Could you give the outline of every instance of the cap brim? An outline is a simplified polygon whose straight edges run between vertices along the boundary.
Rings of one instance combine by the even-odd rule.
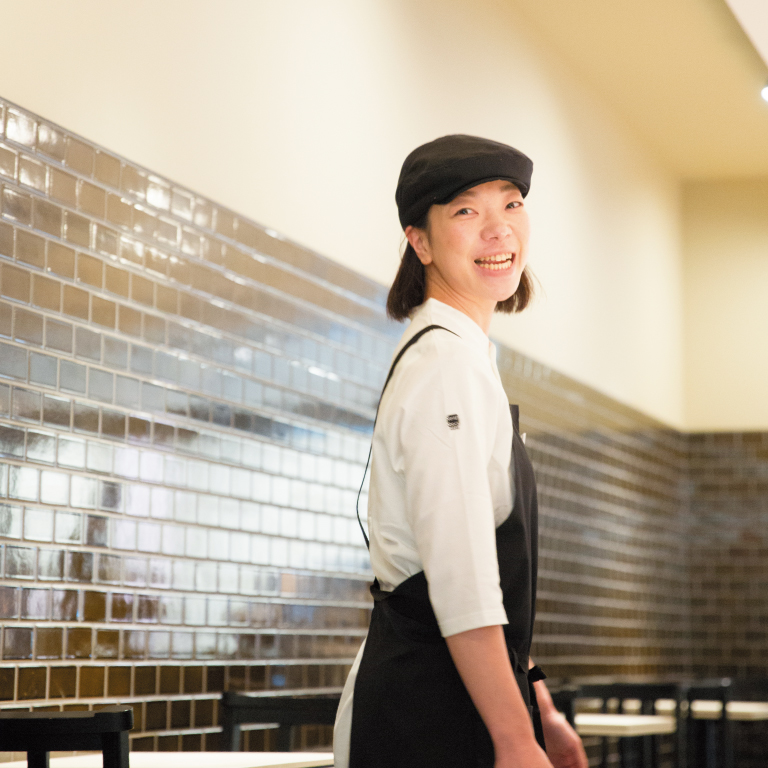
[[[502,180],[508,181],[516,186],[524,199],[529,191],[528,186],[523,183],[519,180],[507,175],[495,175],[472,181],[462,186],[443,199],[435,202],[438,204],[443,205],[450,202],[464,192],[479,185],[493,181]]]

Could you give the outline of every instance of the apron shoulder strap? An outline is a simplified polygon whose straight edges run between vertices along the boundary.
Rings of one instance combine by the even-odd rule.
[[[515,404],[510,404],[509,406],[513,422],[514,430],[515,432],[519,433],[519,406]]]
[[[441,329],[458,336],[459,335],[442,326],[433,324],[422,329],[415,334],[408,341],[399,352],[393,361],[385,381],[377,408],[376,415],[374,422],[374,430],[377,419],[379,406],[384,393],[398,363],[408,349],[416,343],[422,336],[431,331],[437,329]],[[370,544],[369,539],[362,524],[359,511],[359,501],[372,454],[372,443],[360,487],[357,497],[356,506],[357,517],[367,548],[370,549]]]
[[[382,389],[380,400],[384,393],[398,363],[408,349],[416,343],[423,336],[432,330],[439,329],[445,330],[456,335],[454,332],[440,325],[432,324],[418,331],[402,348],[393,361]]]

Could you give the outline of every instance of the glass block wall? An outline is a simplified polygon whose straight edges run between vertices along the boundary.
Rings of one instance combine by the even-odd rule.
[[[269,693],[339,691],[368,624],[370,571],[354,511],[379,389],[401,328],[384,319],[386,289],[204,198],[0,99],[0,623],[0,707],[91,708],[122,701],[135,709],[132,749],[215,750],[219,745],[218,697],[224,689]],[[768,435],[719,437],[681,435],[509,349],[499,349],[499,365],[511,401],[520,403],[541,499],[541,572],[535,654],[555,685],[565,680],[680,677],[711,670],[701,659],[719,659],[717,673],[735,671],[743,638],[754,659],[765,658],[765,589],[742,598],[739,586],[764,569],[764,517]],[[705,618],[729,604],[743,629],[726,657],[713,655],[722,639]],[[311,748],[331,741],[329,728],[303,728],[294,746]],[[263,750],[274,743],[268,728],[245,732],[244,747]],[[738,518],[739,535],[723,538]],[[728,580],[718,568],[735,568]]]
[[[0,614],[3,620],[0,699],[7,702],[90,706],[118,700],[135,704],[134,748],[216,748],[217,696],[225,688],[289,691],[339,689],[368,621],[368,560],[354,512],[378,392],[398,330],[384,319],[382,287],[281,239],[275,234],[12,105],[0,102],[0,534],[3,538]]]

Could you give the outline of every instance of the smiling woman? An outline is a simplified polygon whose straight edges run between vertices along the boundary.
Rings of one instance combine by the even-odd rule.
[[[577,735],[555,710],[539,669],[529,659],[535,604],[537,551],[537,499],[532,468],[519,434],[517,406],[509,406],[496,365],[496,350],[486,334],[494,311],[522,311],[532,296],[526,268],[530,222],[523,202],[530,186],[532,161],[514,148],[483,139],[461,135],[444,137],[416,149],[404,162],[395,198],[408,245],[387,302],[390,316],[411,321],[398,347],[380,401],[373,437],[368,519],[375,605],[368,634],[347,680],[338,711],[334,743],[336,768],[513,768],[586,768],[586,758]]]
[[[440,254],[449,254],[464,247],[458,241],[463,238],[475,262],[483,269],[505,273],[509,280],[496,285],[488,296],[496,299],[491,310],[507,313],[523,311],[533,297],[533,282],[526,267],[529,223],[523,200],[529,189],[532,163],[525,155],[509,147],[473,137],[448,136],[426,145],[435,156],[437,168],[428,168],[419,148],[405,160],[398,190],[400,219],[408,241],[387,301],[387,313],[396,320],[406,319],[414,309],[431,296],[437,297],[460,287],[456,282],[453,289],[447,284],[440,268],[451,269]],[[461,167],[449,172],[445,181],[438,174],[447,170],[441,162],[455,139],[472,148],[476,157],[461,160]],[[510,246],[509,252],[503,250],[488,228],[510,225],[512,238],[502,237],[504,247]],[[479,180],[470,187],[462,189],[463,173]],[[467,300],[477,286],[463,285],[461,292]],[[485,232],[480,243],[469,243],[479,228]],[[436,183],[429,187],[430,174],[438,176]],[[442,241],[446,238],[457,238],[455,245]],[[491,154],[494,149],[504,162]],[[468,220],[459,225],[458,219]]]

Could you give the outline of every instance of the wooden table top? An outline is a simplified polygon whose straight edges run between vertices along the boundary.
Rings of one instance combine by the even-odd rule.
[[[333,766],[333,755],[329,753],[269,752],[131,752],[129,759],[131,768],[323,768]],[[76,756],[54,758],[50,760],[50,768],[102,768],[102,754],[98,752]],[[27,768],[26,760],[0,764],[4,768]]]
[[[580,735],[613,736],[621,737],[666,734],[674,733],[676,729],[676,718],[668,715],[644,715],[622,714],[588,713],[577,713],[575,717],[576,730]]]
[[[768,720],[768,702],[732,701],[727,703],[727,716],[729,720],[740,721],[753,721]],[[722,703],[718,701],[701,700],[692,702],[691,708],[693,719],[720,719],[722,712]]]
[[[676,721],[674,715],[675,702],[663,700],[657,702],[656,715],[644,715],[633,713],[577,713],[575,719],[577,732],[581,735],[614,736],[635,736],[674,733],[676,729]],[[727,708],[728,719],[736,721],[755,721],[768,720],[768,702],[733,701],[728,703]],[[722,711],[721,701],[697,700],[691,703],[691,714],[694,719],[719,719]]]

